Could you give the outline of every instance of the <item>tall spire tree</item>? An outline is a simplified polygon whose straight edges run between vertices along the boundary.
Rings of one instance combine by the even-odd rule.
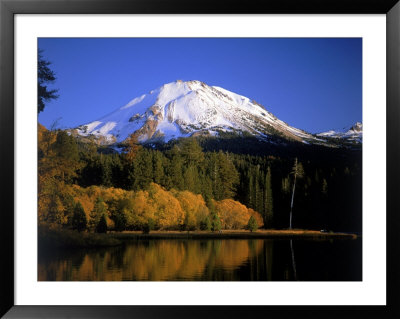
[[[268,165],[267,173],[265,177],[264,201],[264,222],[265,228],[272,228],[273,222],[273,199],[272,195],[271,176],[271,170],[269,166]]]
[[[292,218],[293,206],[294,198],[296,183],[297,178],[302,178],[304,175],[304,171],[303,167],[301,163],[299,163],[297,158],[295,158],[295,161],[291,174],[295,175],[294,176],[294,181],[292,195],[291,200],[290,219],[289,228],[292,229]]]

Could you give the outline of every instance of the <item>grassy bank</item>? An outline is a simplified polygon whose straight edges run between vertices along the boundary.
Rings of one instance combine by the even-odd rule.
[[[319,231],[311,230],[291,229],[293,230],[260,230],[253,232],[242,230],[224,230],[220,232],[196,231],[153,231],[148,234],[143,234],[142,232],[128,231],[117,233],[110,233],[117,239],[123,240],[138,239],[237,239],[253,239],[274,238],[278,239],[293,238],[324,239],[357,239],[357,234],[339,233],[323,233]]]
[[[306,239],[356,239],[358,235],[345,233],[323,233],[313,230],[260,230],[253,232],[242,230],[224,230],[220,232],[198,231],[153,231],[147,234],[137,231],[111,232],[104,234],[91,233],[60,229],[40,229],[38,238],[40,247],[60,247],[83,248],[90,248],[116,246],[130,240],[153,239],[262,239],[266,238],[275,239],[301,238]]]
[[[114,237],[114,234],[99,234],[95,233],[79,232],[71,230],[57,229],[39,229],[38,236],[38,240],[39,246],[44,247],[60,247],[83,248],[89,248],[117,246],[122,244],[121,240]]]

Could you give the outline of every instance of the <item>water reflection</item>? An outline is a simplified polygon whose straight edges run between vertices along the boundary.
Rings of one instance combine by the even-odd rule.
[[[337,243],[306,241],[296,241],[296,263],[294,259],[293,242],[285,240],[178,240],[143,240],[132,242],[123,246],[103,249],[64,251],[39,251],[38,276],[38,281],[108,281],[141,280],[159,281],[172,280],[191,280],[226,281],[255,280],[260,281],[281,280],[361,280],[361,255],[354,254],[355,249],[361,251],[361,246],[355,246],[348,243],[342,245]],[[340,265],[334,257],[343,253],[353,256],[354,262]],[[313,257],[325,255],[322,266],[320,260]],[[351,245],[352,249],[342,249]],[[344,256],[339,256],[342,261]],[[303,277],[298,277],[301,272]]]

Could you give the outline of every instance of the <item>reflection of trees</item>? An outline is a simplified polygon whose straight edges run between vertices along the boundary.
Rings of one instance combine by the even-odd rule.
[[[264,255],[266,260],[265,261],[267,276],[267,280],[270,281],[272,280],[272,273],[273,255],[273,242],[270,240],[266,240],[264,243]]]
[[[229,280],[235,280],[235,270],[242,265],[249,259],[253,258],[262,252],[263,246],[263,240],[157,240],[144,243],[140,241],[122,247],[110,248],[105,250],[84,252],[80,263],[71,262],[71,258],[58,259],[45,263],[39,263],[39,280],[84,280],[107,281],[136,280],[150,280],[154,281],[169,280],[191,280],[195,279],[214,280],[224,279]],[[223,272],[223,278],[214,275],[216,269]]]
[[[80,270],[84,262],[85,258],[85,252],[81,251],[75,252],[67,250],[62,254],[57,251],[52,251],[50,257],[50,251],[44,256],[39,256],[38,271],[38,280],[58,281],[69,280],[74,280],[74,275],[73,274]],[[42,263],[46,265],[46,267],[41,267]]]

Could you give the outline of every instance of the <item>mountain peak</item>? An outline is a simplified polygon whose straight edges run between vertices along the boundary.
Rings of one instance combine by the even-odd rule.
[[[135,98],[115,111],[92,122],[77,127],[76,132],[82,136],[92,136],[100,138],[103,144],[110,144],[123,141],[133,133],[140,142],[148,142],[157,140],[166,142],[173,139],[195,135],[202,135],[217,136],[222,132],[231,132],[241,134],[246,133],[261,139],[268,140],[275,137],[307,143],[324,144],[324,140],[299,129],[290,126],[286,123],[278,119],[261,105],[247,97],[237,94],[218,86],[210,86],[203,82],[196,80],[186,81],[176,80]]]
[[[362,123],[358,122],[356,122],[349,130],[349,131],[358,132],[362,132]]]
[[[323,132],[316,135],[320,137],[325,137],[346,140],[352,142],[356,142],[361,143],[362,141],[363,126],[361,122],[357,122],[349,128],[345,128],[341,131],[329,130],[331,131]]]

